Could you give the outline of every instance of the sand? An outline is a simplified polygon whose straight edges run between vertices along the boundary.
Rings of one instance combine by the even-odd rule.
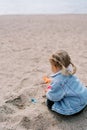
[[[0,16],[0,130],[87,130],[87,110],[85,110],[80,114],[76,116],[66,117],[58,115],[48,110],[46,106],[46,99],[44,96],[44,87],[47,86],[42,83],[43,76],[52,74],[50,67],[49,60],[50,55],[54,52],[60,49],[64,49],[69,53],[72,58],[72,60],[77,67],[77,75],[82,81],[87,86],[87,15],[45,15],[31,16],[25,15],[27,16]]]

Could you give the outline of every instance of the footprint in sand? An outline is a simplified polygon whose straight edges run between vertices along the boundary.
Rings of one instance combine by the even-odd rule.
[[[0,122],[4,122],[4,121],[8,120],[8,115],[10,114],[14,114],[12,113],[16,112],[9,107],[5,105],[1,105],[3,106],[0,106]]]
[[[45,130],[49,124],[48,123],[46,119],[45,120],[44,115],[40,114],[39,115],[31,119],[28,117],[27,116],[23,117],[20,123],[20,124],[22,127],[27,129],[28,130]]]
[[[29,130],[31,126],[31,119],[30,121],[29,117],[25,117],[27,116],[23,117],[23,118],[20,123],[22,127],[27,128],[25,129]]]
[[[0,107],[0,113],[7,114],[13,114],[14,112],[14,110],[13,110],[9,107],[5,105],[1,106]]]
[[[15,106],[20,109],[24,108],[25,104],[25,101],[23,100],[23,96],[21,95],[13,99],[8,100],[4,103],[10,103],[14,105]]]

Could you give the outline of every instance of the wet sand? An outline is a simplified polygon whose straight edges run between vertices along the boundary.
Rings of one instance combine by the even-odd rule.
[[[86,108],[80,115],[68,117],[63,117],[49,111],[45,105],[46,99],[43,95],[45,94],[44,89],[45,85],[42,84],[42,77],[46,75],[50,75],[51,71],[49,62],[49,58],[52,53],[60,49],[64,49],[69,53],[72,58],[72,60],[77,67],[77,74],[84,84],[87,85],[87,15],[47,15],[39,16],[41,15],[33,16],[35,15],[29,16],[27,15],[23,16],[0,16],[0,130],[87,130],[87,112]],[[35,98],[35,103],[34,101]]]

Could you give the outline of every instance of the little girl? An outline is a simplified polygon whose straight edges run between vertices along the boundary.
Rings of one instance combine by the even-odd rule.
[[[87,89],[74,74],[75,74],[76,70],[76,68],[74,64],[72,62],[70,57],[66,51],[59,51],[57,52],[51,56],[50,60],[51,66],[51,68],[54,74],[50,77],[52,77],[52,80],[46,91],[47,103],[48,108],[51,109],[51,110],[63,115],[72,115],[80,112],[86,107],[87,103]]]

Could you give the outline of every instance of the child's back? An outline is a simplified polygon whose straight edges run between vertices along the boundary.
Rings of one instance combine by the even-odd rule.
[[[87,89],[80,81],[75,75],[71,74],[67,75],[63,73],[62,74],[62,70],[61,68],[58,72],[58,68],[57,71],[53,76],[52,74],[52,79],[53,79],[50,85],[51,87],[51,88],[46,94],[48,101],[49,101],[48,103],[49,105],[50,101],[52,101],[52,105],[51,109],[56,112],[64,115],[70,115],[80,112],[85,106],[86,108],[87,102]],[[60,59],[58,58],[57,58],[58,60]],[[61,62],[60,66],[62,64]],[[65,66],[64,66],[65,68],[67,67]],[[59,62],[60,64],[60,61]]]

